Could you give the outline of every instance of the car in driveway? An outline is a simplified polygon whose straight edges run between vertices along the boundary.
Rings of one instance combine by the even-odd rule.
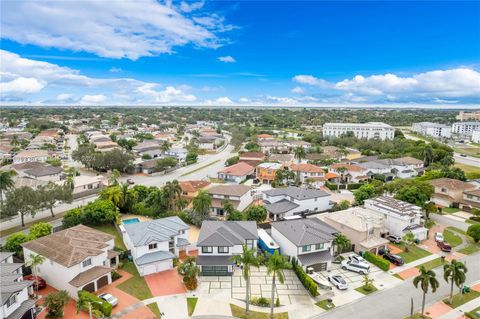
[[[442,233],[438,232],[436,232],[434,236],[435,241],[438,243],[438,242],[442,242],[444,241],[444,237]]]
[[[98,296],[98,297],[104,300],[113,306],[116,306],[118,303],[118,299],[112,295],[108,293],[104,293]]]
[[[358,255],[354,254],[352,254],[348,256],[348,260],[358,264],[360,264],[365,267],[368,268],[369,266],[368,262],[362,257]]]
[[[451,252],[452,248],[447,242],[443,241],[437,241],[437,246],[439,247],[441,251],[446,252]]]
[[[386,239],[390,241],[391,243],[395,243],[398,244],[402,242],[402,238],[398,236],[392,235],[388,235]]]
[[[340,290],[344,290],[348,289],[348,285],[342,276],[338,275],[329,275],[328,278],[329,282],[331,283]]]
[[[32,281],[33,283],[32,285],[35,290],[37,291],[41,289],[46,288],[46,283],[44,279],[39,276],[34,276],[33,274],[31,275],[24,276],[24,280]]]
[[[388,252],[383,255],[383,258],[389,261],[395,265],[400,266],[404,264],[404,262],[403,258],[397,255],[393,254],[388,253]]]
[[[359,273],[365,275],[369,273],[369,269],[370,267],[368,264],[360,263],[355,262],[351,260],[343,260],[341,263],[341,267],[343,270],[347,270]]]

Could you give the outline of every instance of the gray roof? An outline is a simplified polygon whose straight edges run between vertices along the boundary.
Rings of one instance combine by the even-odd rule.
[[[258,239],[258,235],[256,222],[252,221],[203,221],[197,244],[197,246],[231,246],[244,244],[246,239]]]
[[[366,161],[368,162],[364,162],[357,164],[360,166],[367,169],[388,169],[389,167],[389,166],[380,162],[374,161]]]
[[[329,242],[335,238],[334,234],[339,232],[322,221],[316,218],[308,218],[304,219],[300,219],[276,222],[272,222],[272,227],[278,231],[297,247],[305,245]]]
[[[264,206],[267,210],[269,212],[276,215],[278,214],[282,214],[287,212],[298,207],[299,205],[290,201],[286,199],[283,199],[279,201],[274,203],[269,203],[268,201],[264,201]]]
[[[7,317],[5,318],[8,319],[21,319],[26,312],[35,307],[35,300],[33,299],[28,299],[24,301],[23,301],[21,305],[13,312]]]
[[[168,251],[155,251],[157,252],[148,253],[141,256],[135,259],[135,263],[138,265],[142,265],[151,263],[175,258],[175,255]]]
[[[14,294],[32,285],[32,281],[25,280],[17,281],[12,281],[10,280],[10,276],[1,276],[0,279],[1,287],[0,300],[2,305],[4,305],[9,298]]]
[[[23,266],[23,264],[21,263],[2,263],[0,269],[0,276],[9,275],[10,275],[15,271]]]
[[[281,196],[283,195],[292,197],[298,200],[303,200],[321,197],[330,196],[327,192],[321,190],[309,189],[302,188],[293,186],[290,186],[286,188],[277,188],[265,191],[264,190],[264,194],[271,196]]]
[[[45,165],[45,166],[26,170],[25,173],[26,174],[33,176],[38,177],[53,175],[60,174],[63,170],[61,167],[57,167],[49,165]]]
[[[302,254],[298,255],[298,259],[301,263],[304,266],[308,266],[319,263],[331,261],[332,257],[329,250],[324,250],[326,251],[313,252],[315,253]]]
[[[147,245],[151,242],[160,242],[169,240],[173,236],[178,235],[179,231],[184,230],[188,230],[189,226],[176,216],[170,217],[130,224],[125,224],[123,225],[134,246],[136,247],[140,246]]]
[[[177,241],[177,247],[186,246],[190,245],[189,241],[186,239],[182,238],[178,238]]]
[[[231,256],[212,256],[198,255],[196,258],[196,265],[212,266],[231,265],[235,263],[231,260]]]
[[[3,261],[11,256],[15,255],[14,254],[13,252],[5,252],[1,251],[0,254],[0,262]]]

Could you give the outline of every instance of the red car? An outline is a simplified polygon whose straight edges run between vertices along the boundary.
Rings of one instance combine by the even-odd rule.
[[[440,251],[447,252],[451,252],[452,248],[449,244],[444,241],[437,241],[437,246],[442,250]]]
[[[33,288],[37,291],[46,287],[46,283],[44,279],[38,276],[30,275],[28,275],[24,277],[24,280],[28,280],[33,282]]]

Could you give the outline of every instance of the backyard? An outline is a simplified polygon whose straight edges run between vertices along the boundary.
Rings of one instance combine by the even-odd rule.
[[[119,249],[120,250],[126,250],[126,248],[121,236],[114,225],[97,225],[95,226],[90,226],[93,228],[98,230],[109,234],[115,236],[115,248]]]

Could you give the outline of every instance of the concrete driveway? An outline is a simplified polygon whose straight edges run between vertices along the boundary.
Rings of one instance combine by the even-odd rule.
[[[177,269],[175,268],[170,270],[164,271],[157,273],[144,276],[144,278],[151,291],[153,296],[164,296],[185,293],[186,291],[182,282],[182,276],[178,274]]]

